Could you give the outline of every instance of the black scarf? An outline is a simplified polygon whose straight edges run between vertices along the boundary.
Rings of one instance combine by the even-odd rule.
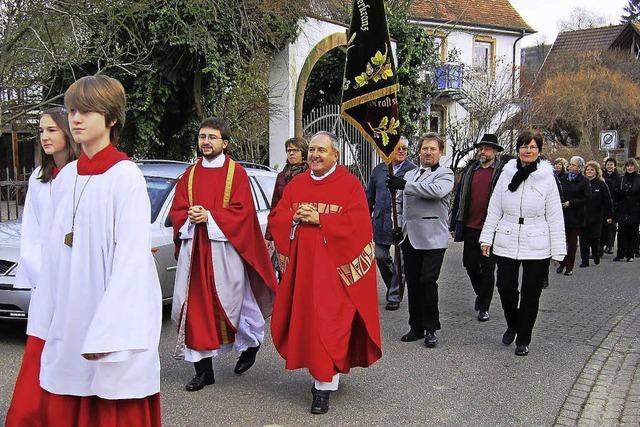
[[[531,173],[537,170],[538,161],[532,163],[526,166],[522,165],[520,160],[518,157],[517,162],[517,171],[512,178],[508,188],[511,192],[515,192],[523,181],[527,179]]]
[[[303,162],[297,165],[291,165],[287,162],[283,170],[285,181],[287,184],[294,176],[307,170],[309,166],[307,162],[303,160]]]

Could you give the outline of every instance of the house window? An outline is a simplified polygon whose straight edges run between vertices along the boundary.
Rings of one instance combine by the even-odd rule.
[[[436,104],[431,106],[431,110],[429,116],[429,131],[434,132],[438,134],[443,135],[445,130],[445,108],[440,105]]]
[[[446,38],[443,36],[439,36],[435,35],[433,39],[434,49],[435,52],[437,52],[441,61],[444,62],[447,60],[447,45]]]
[[[491,71],[493,67],[494,49],[494,44],[492,41],[481,39],[475,39],[473,47],[473,68],[477,70],[482,72],[487,73]]]

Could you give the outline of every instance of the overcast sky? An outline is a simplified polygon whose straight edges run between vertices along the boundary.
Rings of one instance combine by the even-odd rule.
[[[594,12],[599,15],[607,18],[608,23],[619,24],[619,19],[623,12],[623,7],[628,3],[627,0],[534,0],[510,0],[511,3],[531,27],[539,32],[535,34],[527,37],[523,40],[525,46],[534,45],[540,37],[544,37],[547,43],[552,43],[556,38],[558,31],[558,25],[559,21],[567,19],[575,7],[582,7]]]

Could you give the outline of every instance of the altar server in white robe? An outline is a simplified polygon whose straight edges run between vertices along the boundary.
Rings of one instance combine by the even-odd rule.
[[[68,125],[66,108],[58,107],[46,109],[42,114],[38,125],[39,145],[37,160],[40,165],[31,172],[21,222],[20,245],[20,257],[16,269],[14,287],[20,289],[34,289],[38,281],[41,259],[51,254],[42,254],[42,245],[48,235],[48,224],[51,217],[50,208],[53,182],[60,170],[67,164],[77,158],[78,148],[71,135]],[[38,416],[41,394],[39,383],[40,361],[44,342],[44,338],[28,334],[21,366],[14,389],[14,393],[6,416],[5,427],[21,427],[27,425],[33,426],[32,420]],[[36,310],[30,310],[28,320],[36,319],[39,314]],[[36,295],[31,296],[32,301]]]
[[[144,178],[138,167],[114,147],[124,124],[125,92],[118,80],[101,75],[84,77],[72,84],[65,94],[69,123],[74,139],[83,147],[79,160],[69,164],[59,175],[52,196],[57,200],[46,251],[57,255],[43,260],[36,310],[47,314],[29,326],[32,332],[46,338],[41,362],[40,383],[43,392],[40,416],[46,426],[160,426],[160,402],[159,398],[160,368],[158,350],[161,322],[161,293],[157,274],[151,252],[150,205]]]

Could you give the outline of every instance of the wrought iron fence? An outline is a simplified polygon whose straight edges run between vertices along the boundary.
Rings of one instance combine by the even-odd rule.
[[[11,170],[10,168],[6,168],[0,171],[0,222],[20,219],[22,215],[23,207],[28,184],[28,177],[34,171],[23,168],[20,176],[16,170]]]
[[[340,114],[340,105],[327,105],[312,110],[307,116],[303,118],[303,128],[306,136],[310,136],[319,131],[329,131],[336,134],[340,142],[340,155],[339,164],[345,165],[365,186],[374,167],[382,161],[375,150],[365,139],[358,130],[344,119]]]

